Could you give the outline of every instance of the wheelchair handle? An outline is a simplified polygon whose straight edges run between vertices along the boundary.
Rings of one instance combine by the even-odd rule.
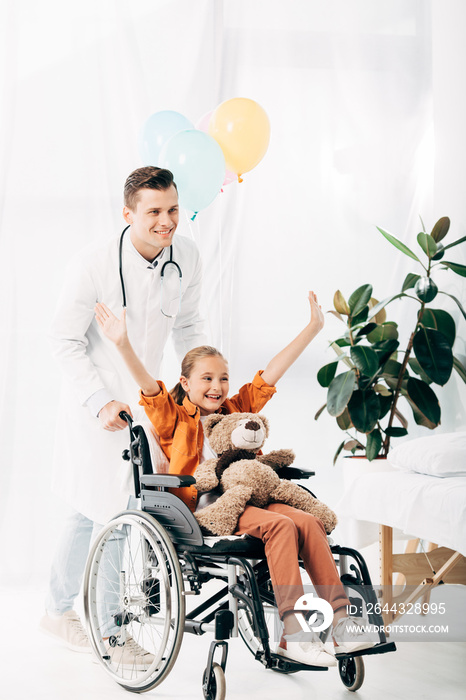
[[[132,425],[132,419],[130,415],[126,412],[125,411],[121,411],[119,414],[119,417],[123,420],[127,422],[130,429],[131,431]]]

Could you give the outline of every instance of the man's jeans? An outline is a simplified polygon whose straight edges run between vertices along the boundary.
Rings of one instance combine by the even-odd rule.
[[[73,609],[74,602],[79,593],[81,586],[90,545],[102,528],[101,524],[95,523],[80,513],[73,511],[66,520],[62,535],[52,564],[49,589],[46,601],[46,611],[53,615],[61,615]],[[106,589],[112,591],[108,594],[105,602],[108,610],[116,609],[118,605],[119,585],[118,574],[124,546],[125,538],[123,531],[120,538],[113,537],[111,546],[107,545],[107,550],[109,554],[102,563],[103,569],[101,573],[107,576]],[[133,509],[137,508],[138,500],[130,495],[128,504],[128,508]],[[109,634],[116,630],[108,628]]]

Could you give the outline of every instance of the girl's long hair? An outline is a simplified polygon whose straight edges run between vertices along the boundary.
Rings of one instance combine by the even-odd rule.
[[[206,357],[219,357],[227,363],[222,353],[212,346],[199,346],[189,351],[183,359],[181,366],[181,376],[189,379],[190,376],[197,361]],[[182,405],[184,399],[187,395],[179,381],[171,390],[170,394],[174,400],[178,405]]]

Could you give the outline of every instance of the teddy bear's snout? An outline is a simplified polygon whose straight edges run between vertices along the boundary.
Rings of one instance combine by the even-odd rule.
[[[259,449],[265,440],[265,431],[260,421],[251,418],[240,422],[238,426],[233,430],[230,437],[232,445],[237,448],[254,449]]]

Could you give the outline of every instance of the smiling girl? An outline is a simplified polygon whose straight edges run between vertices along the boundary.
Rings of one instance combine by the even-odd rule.
[[[104,334],[115,343],[135,380],[141,388],[140,400],[160,439],[160,444],[170,463],[170,473],[194,475],[198,464],[214,455],[203,434],[202,420],[211,413],[259,412],[276,391],[275,385],[323,327],[324,317],[314,292],[309,292],[310,320],[298,336],[274,357],[263,371],[258,371],[252,382],[243,385],[237,394],[228,399],[229,379],[227,362],[219,351],[209,346],[195,348],[187,353],[182,363],[180,383],[169,393],[162,382],[154,379],[146,370],[134,352],[127,335],[124,310],[120,320],[102,303],[95,307],[96,318]],[[236,534],[248,534],[263,540],[277,604],[285,630],[276,652],[302,663],[320,666],[336,665],[335,657],[328,651],[315,633],[303,638],[302,624],[294,610],[294,605],[303,592],[299,564],[300,556],[315,586],[321,586],[324,595],[334,610],[334,639],[336,651],[346,653],[373,645],[363,633],[353,632],[353,638],[348,643],[348,629],[359,629],[347,616],[346,607],[349,603],[340,581],[322,522],[314,516],[283,504],[273,503],[262,509],[248,505],[238,520]],[[177,489],[177,493],[193,512],[200,505],[195,485],[187,488]]]

